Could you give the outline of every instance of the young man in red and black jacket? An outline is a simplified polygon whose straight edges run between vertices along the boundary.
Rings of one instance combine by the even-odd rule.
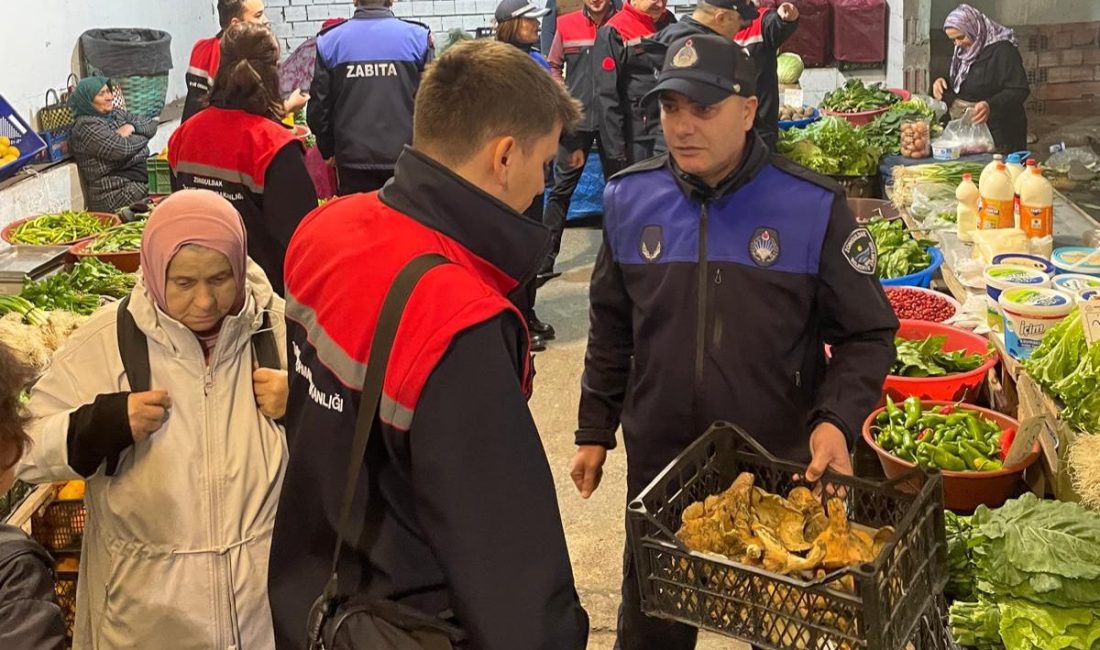
[[[476,40],[451,47],[425,74],[415,105],[414,148],[406,148],[397,162],[394,179],[379,192],[339,198],[311,213],[296,232],[287,255],[287,326],[292,370],[286,426],[290,455],[272,541],[269,588],[278,649],[304,648],[307,614],[329,577],[345,467],[354,432],[370,348],[383,300],[400,270],[421,254],[436,253],[450,260],[421,277],[405,309],[387,367],[381,403],[363,463],[353,527],[366,533],[351,539],[340,572],[340,592],[393,601],[450,620],[469,634],[469,647],[484,650],[583,650],[589,623],[576,594],[551,473],[527,403],[532,376],[525,318],[527,289],[551,243],[546,227],[521,215],[543,184],[543,167],[554,158],[561,132],[579,121],[579,106],[530,56],[509,44]]]
[[[755,83],[759,102],[754,129],[771,151],[776,151],[779,134],[778,121],[781,102],[778,87],[777,59],[779,47],[797,30],[799,15],[798,7],[788,2],[782,4],[775,10],[754,8],[749,0],[734,0],[746,7],[742,14],[745,19],[744,28],[735,35],[735,42],[746,49],[755,65],[757,72]]]
[[[250,23],[264,25],[269,25],[263,0],[218,0],[217,8],[221,30],[217,35],[197,41],[193,47],[185,77],[187,90],[181,121],[185,121],[207,106],[209,93],[220,64],[220,44],[222,33],[231,26],[240,23]]]
[[[565,85],[574,98],[581,102],[584,112],[581,122],[573,133],[563,136],[554,168],[554,185],[543,212],[543,223],[549,227],[554,237],[552,250],[540,271],[540,275],[552,274],[561,243],[564,226],[571,199],[582,176],[587,155],[594,143],[597,147],[603,166],[607,167],[607,159],[599,134],[599,112],[595,84],[600,62],[593,52],[598,29],[614,16],[619,6],[619,0],[584,0],[583,7],[579,10],[558,16],[556,28],[548,57],[552,75]]]
[[[598,31],[594,54],[600,70],[596,77],[596,88],[600,120],[600,136],[606,159],[605,173],[609,177],[634,163],[654,155],[659,136],[660,123],[649,120],[640,100],[653,85],[653,80],[663,61],[665,46],[654,42],[651,36],[676,20],[667,9],[667,0],[631,0]]]

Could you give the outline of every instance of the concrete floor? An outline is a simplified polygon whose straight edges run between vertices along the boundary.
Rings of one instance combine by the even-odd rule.
[[[589,500],[581,500],[569,476],[568,466],[575,449],[573,439],[588,324],[588,286],[595,257],[601,241],[601,231],[589,228],[569,228],[566,232],[557,268],[563,275],[540,290],[537,307],[540,318],[554,325],[558,333],[548,350],[537,355],[535,389],[530,405],[539,428],[554,477],[578,590],[591,621],[589,650],[609,650],[613,647],[616,612],[619,602],[624,536],[625,486],[625,458],[621,447],[609,453],[601,486]],[[698,644],[698,650],[747,650],[748,646],[721,637],[705,635]]]

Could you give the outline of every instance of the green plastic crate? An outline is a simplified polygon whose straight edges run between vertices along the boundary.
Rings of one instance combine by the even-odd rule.
[[[167,160],[154,157],[147,159],[148,187],[149,195],[166,195],[172,193],[171,182],[171,174],[169,164]]]

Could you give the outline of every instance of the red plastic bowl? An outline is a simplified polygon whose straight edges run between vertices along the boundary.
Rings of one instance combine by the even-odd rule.
[[[871,122],[878,116],[887,112],[890,107],[883,108],[867,111],[849,113],[832,111],[822,108],[821,113],[825,115],[843,118],[848,121],[854,126],[860,126],[865,125]],[[889,88],[888,91],[900,97],[901,101],[908,101],[911,97],[911,93],[903,89]]]
[[[1016,495],[1022,473],[1036,461],[1040,454],[1040,446],[1036,441],[1030,454],[1019,465],[988,472],[939,470],[943,477],[945,508],[962,512],[971,512],[979,505],[983,504],[993,508],[1003,505],[1006,500]],[[880,408],[871,413],[864,423],[862,433],[864,440],[878,456],[887,479],[897,478],[914,469],[915,465],[897,457],[878,446],[871,430],[877,416],[886,409]],[[984,408],[968,404],[959,404],[957,408],[976,412],[1001,426],[1003,430],[1019,428],[1019,422],[1009,416]],[[939,401],[921,402],[924,408],[949,405],[955,406],[957,402]],[[920,485],[903,482],[897,486],[901,490],[914,493],[918,491]]]
[[[898,403],[911,395],[923,400],[936,400],[965,401],[974,397],[982,385],[989,370],[995,366],[1000,356],[991,349],[986,338],[968,331],[942,324],[925,321],[902,319],[897,334],[899,338],[914,340],[923,339],[934,335],[948,337],[943,348],[948,352],[963,350],[969,353],[989,355],[986,361],[978,368],[968,372],[952,374],[941,377],[926,377],[914,378],[888,375],[884,384],[884,393]]]
[[[95,237],[77,243],[70,248],[70,254],[74,255],[78,260],[89,257],[93,257],[113,265],[121,271],[131,273],[137,271],[140,265],[140,251],[132,251],[108,253],[97,253],[87,252],[85,249],[95,241]]]
[[[0,239],[9,244],[14,245],[27,245],[25,244],[17,244],[10,239],[11,233],[17,228],[28,221],[32,221],[44,215],[39,214],[12,222],[0,230]],[[109,227],[118,225],[122,222],[117,215],[112,213],[90,212],[94,216],[98,218]],[[94,235],[83,239],[58,243],[49,245],[62,246],[70,246],[80,241],[84,241],[93,237]]]

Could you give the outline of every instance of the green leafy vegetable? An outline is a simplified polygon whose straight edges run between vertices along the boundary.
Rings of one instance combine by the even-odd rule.
[[[945,588],[945,595],[954,600],[963,600],[970,599],[973,594],[973,588],[976,570],[970,550],[969,545],[972,528],[969,517],[962,517],[950,511],[945,511],[946,538],[948,550],[948,582]]]
[[[898,219],[887,220],[879,214],[868,222],[867,227],[873,237],[878,253],[877,274],[880,279],[891,279],[901,277],[927,269],[931,265],[932,257],[927,249],[934,243],[926,240],[914,240],[905,229],[902,220]]]
[[[885,113],[877,117],[870,123],[859,128],[864,132],[870,145],[878,149],[884,154],[899,154],[901,143],[901,126],[904,121],[919,119],[934,120],[935,112],[923,101],[918,99],[897,102]]]
[[[846,113],[870,111],[894,105],[900,101],[900,97],[882,87],[881,83],[866,85],[859,79],[850,79],[843,86],[832,91],[826,95],[822,103],[822,108],[832,111]]]
[[[897,355],[890,374],[905,377],[934,377],[971,371],[981,366],[985,359],[983,355],[975,353],[970,354],[962,350],[947,352],[943,350],[947,340],[947,336],[930,336],[920,340],[895,338],[895,345],[897,349]]]
[[[799,164],[821,174],[837,176],[864,176],[876,174],[880,152],[869,144],[865,136],[847,121],[836,117],[825,117],[802,129],[789,129],[781,134],[778,151],[786,157]]]
[[[780,84],[794,84],[798,83],[800,77],[805,68],[802,58],[796,54],[791,52],[787,52],[778,55],[777,60],[777,66],[778,80]]]
[[[1048,332],[1024,366],[1030,376],[1048,392],[1058,398],[1064,406],[1061,416],[1063,420],[1084,432],[1100,432],[1100,379],[1100,343],[1088,347],[1079,313],[1077,309]]]
[[[122,272],[110,264],[93,258],[84,258],[69,272],[61,272],[39,281],[26,280],[20,296],[36,306],[47,311],[62,310],[84,315],[90,314],[98,308],[105,298],[118,299],[128,294],[136,282],[136,275]]]
[[[141,220],[115,226],[94,240],[84,251],[91,253],[104,253],[131,252],[140,250],[142,236],[146,222]]]

